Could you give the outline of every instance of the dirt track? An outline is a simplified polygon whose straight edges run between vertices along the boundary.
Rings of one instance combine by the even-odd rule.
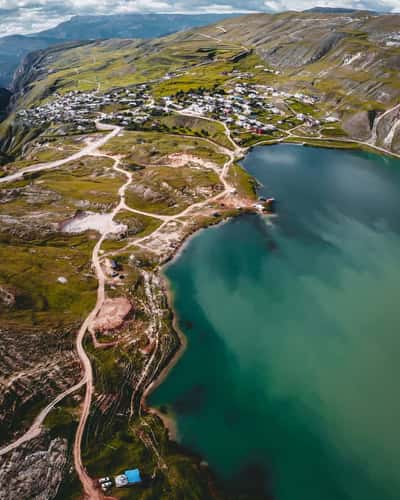
[[[99,130],[111,130],[111,132],[100,139],[91,143],[76,153],[66,158],[51,162],[31,166],[24,168],[13,174],[0,178],[0,184],[17,180],[23,177],[24,174],[29,173],[33,173],[41,171],[53,169],[63,165],[67,163],[81,158],[90,155],[99,148],[101,147],[121,131],[120,127],[103,124],[96,122],[96,125]]]
[[[94,308],[89,314],[79,329],[76,340],[76,350],[81,363],[84,374],[83,378],[78,384],[63,392],[41,411],[28,431],[17,440],[0,450],[0,456],[16,448],[23,443],[39,435],[45,419],[52,409],[68,395],[86,385],[86,390],[74,442],[73,453],[76,472],[82,484],[86,498],[97,500],[103,499],[104,496],[87,473],[82,461],[81,449],[82,439],[89,414],[94,390],[92,365],[83,345],[83,341],[86,333],[94,331],[96,318],[105,302],[105,288],[106,278],[101,265],[99,253],[102,244],[107,236],[107,233],[103,233],[97,242],[92,253],[92,266],[98,279],[97,300]],[[9,176],[2,178],[0,182],[8,182],[21,178],[24,173],[31,173],[55,168],[76,159],[88,155],[109,157],[114,160],[113,168],[127,177],[127,181],[120,188],[118,192],[120,201],[110,215],[114,218],[121,210],[128,210],[132,212],[157,218],[164,222],[151,234],[155,234],[169,222],[190,214],[206,205],[223,197],[232,191],[232,187],[226,179],[230,167],[235,160],[243,154],[243,150],[237,146],[231,138],[229,130],[224,123],[227,137],[234,147],[234,152],[221,146],[219,150],[229,157],[219,174],[220,180],[225,189],[217,195],[198,203],[193,204],[180,213],[172,216],[166,216],[162,214],[155,214],[133,209],[127,206],[125,200],[125,192],[132,180],[132,174],[119,166],[121,159],[117,156],[113,156],[100,153],[98,149],[120,132],[121,128],[96,123],[99,129],[113,129],[109,134],[97,141],[85,147],[80,151],[65,159],[29,167]],[[152,356],[138,380],[144,381],[152,361]],[[140,240],[135,240],[133,244],[140,244]]]

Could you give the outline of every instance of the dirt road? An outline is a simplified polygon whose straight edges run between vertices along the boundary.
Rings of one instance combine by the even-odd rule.
[[[111,125],[103,124],[96,122],[97,130],[111,130],[111,132],[98,140],[92,142],[76,153],[64,159],[58,160],[51,162],[29,166],[22,169],[12,174],[0,178],[0,184],[17,180],[23,178],[23,174],[33,173],[46,170],[54,169],[67,163],[81,158],[90,155],[105,144],[112,138],[116,136],[121,131],[121,127]]]
[[[94,390],[92,365],[83,345],[83,342],[86,332],[91,330],[93,323],[103,304],[105,299],[105,285],[106,279],[100,263],[99,255],[99,251],[104,240],[107,236],[107,232],[100,237],[94,248],[92,254],[92,265],[98,280],[97,299],[95,306],[82,325],[78,333],[76,341],[77,352],[84,371],[86,383],[86,390],[80,419],[76,433],[73,451],[75,468],[82,485],[87,498],[96,500],[104,498],[101,492],[95,485],[93,481],[87,473],[82,461],[81,448],[83,435],[89,414]],[[98,155],[112,158],[115,162],[113,168],[117,171],[127,176],[127,181],[118,191],[120,199],[119,203],[112,212],[113,219],[125,206],[125,193],[126,189],[132,180],[132,174],[120,168],[119,169],[120,158],[115,156],[105,155]]]
[[[105,300],[105,288],[106,278],[102,269],[99,254],[100,249],[108,233],[103,233],[97,242],[92,252],[91,262],[98,281],[97,297],[96,304],[79,329],[76,339],[76,350],[81,363],[84,375],[80,382],[62,393],[44,408],[36,418],[30,429],[17,440],[0,450],[0,456],[16,448],[23,443],[32,439],[40,434],[43,422],[52,409],[68,395],[86,385],[86,390],[74,442],[73,453],[76,472],[82,484],[86,498],[100,500],[105,498],[87,473],[82,461],[81,449],[84,432],[89,415],[94,391],[92,366],[83,344],[86,333],[92,331],[93,323]],[[229,129],[223,124],[228,138],[234,147],[233,151],[217,145],[224,154],[229,158],[219,173],[220,182],[224,185],[224,190],[218,194],[201,202],[193,204],[177,215],[169,216],[161,214],[155,214],[133,209],[127,206],[125,198],[126,189],[132,181],[132,174],[120,167],[120,157],[103,154],[97,150],[120,132],[121,128],[107,125],[97,124],[98,128],[112,130],[109,134],[85,147],[80,151],[65,159],[40,165],[29,167],[9,176],[0,179],[1,182],[8,182],[19,178],[26,172],[34,172],[54,168],[87,155],[111,157],[114,161],[113,169],[127,177],[127,181],[119,189],[119,203],[111,213],[113,218],[122,210],[128,210],[132,212],[157,218],[163,221],[160,227],[151,234],[154,234],[169,222],[191,213],[195,210],[226,195],[233,188],[226,179],[230,166],[235,160],[243,154],[243,150],[237,146],[231,138]],[[148,363],[142,375],[143,381],[151,363]],[[137,240],[134,244],[141,241]]]
[[[103,234],[93,249],[92,258],[92,262],[98,281],[97,303],[79,330],[76,342],[77,351],[84,370],[86,382],[86,391],[81,416],[75,437],[74,450],[74,456],[75,468],[88,498],[98,499],[102,498],[102,494],[95,486],[92,480],[87,473],[82,462],[81,451],[82,439],[89,414],[94,390],[93,381],[93,373],[91,363],[83,347],[83,340],[86,332],[90,330],[94,321],[104,302],[105,298],[105,283],[106,279],[102,269],[99,257],[99,251],[103,242],[107,235]],[[127,209],[134,212],[153,217],[158,218],[164,221],[161,227],[170,221],[191,213],[194,209],[199,208],[226,195],[233,188],[226,179],[230,166],[238,157],[242,155],[243,150],[237,146],[231,138],[229,129],[226,127],[226,133],[234,147],[234,151],[220,147],[229,158],[224,165],[220,174],[220,180],[224,187],[224,191],[211,198],[192,205],[179,214],[171,216],[166,216],[162,214],[154,214],[132,209],[126,205],[125,197],[126,189],[132,181],[132,174],[120,167],[120,158],[115,156],[104,155],[115,160],[113,168],[127,177],[126,183],[120,188],[118,193],[120,198],[119,203],[113,211],[111,216],[115,217],[121,210]],[[148,363],[141,378],[144,379],[150,364]],[[152,234],[158,231],[159,227]]]
[[[91,366],[87,369],[87,361],[82,346],[83,337],[89,324],[97,313],[94,309],[83,324],[78,333],[77,342],[77,347],[80,345],[78,354],[85,367],[84,372],[84,376],[79,383],[68,389],[59,395],[42,410],[37,416],[28,431],[16,440],[8,445],[0,449],[0,456],[1,456],[15,449],[22,444],[38,436],[41,432],[43,423],[49,413],[53,410],[56,405],[69,395],[78,390],[86,384],[88,379],[87,375],[91,373]],[[97,141],[88,145],[78,152],[65,159],[57,161],[25,168],[15,174],[0,178],[0,183],[13,181],[20,178],[26,172],[35,172],[43,170],[55,168],[70,161],[93,153],[100,147],[120,132],[121,128],[96,122],[96,125],[99,130],[111,130],[111,132]],[[96,246],[100,248],[103,237],[99,241]],[[98,274],[98,269],[102,271],[99,264],[95,274]],[[104,282],[103,284],[103,294],[104,292]],[[96,255],[98,255],[98,249],[97,250]],[[97,303],[99,302],[99,294]],[[92,253],[95,254],[95,249]],[[99,289],[101,288],[99,283]]]
[[[44,408],[37,417],[28,431],[15,441],[0,450],[0,456],[9,452],[26,442],[36,437],[40,434],[44,420],[57,404],[62,401],[65,397],[86,385],[86,389],[81,416],[76,433],[73,452],[76,471],[83,486],[86,498],[102,500],[103,496],[87,473],[82,463],[81,450],[82,438],[89,413],[93,394],[93,372],[91,362],[84,349],[83,342],[86,332],[91,329],[92,324],[103,304],[105,299],[105,277],[99,259],[99,251],[107,234],[105,233],[99,239],[92,252],[92,263],[98,282],[97,297],[96,304],[79,329],[76,340],[76,350],[81,363],[84,375],[79,383],[62,393]],[[46,169],[55,168],[60,165],[89,154],[100,156],[107,156],[114,159],[114,169],[122,173],[128,177],[127,181],[119,190],[120,201],[111,214],[113,218],[121,210],[125,208],[125,191],[132,179],[132,175],[118,167],[120,161],[119,157],[96,154],[96,150],[121,131],[119,127],[105,125],[106,130],[113,129],[106,136],[84,148],[79,152],[61,161],[29,167],[29,173]],[[17,176],[13,175],[2,179],[5,182],[19,178],[23,172],[19,172]],[[98,128],[102,129],[104,125],[98,124]]]
[[[81,388],[86,384],[86,378],[84,377],[79,383],[68,389],[62,393],[55,399],[46,406],[39,414],[35,419],[29,430],[14,442],[0,449],[0,456],[4,455],[11,451],[15,449],[24,443],[38,436],[41,432],[43,423],[48,414],[50,413],[59,402],[69,395],[77,391]]]

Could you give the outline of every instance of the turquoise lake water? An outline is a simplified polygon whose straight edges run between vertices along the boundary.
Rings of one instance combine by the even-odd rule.
[[[177,422],[180,443],[206,459],[219,478],[238,492],[242,488],[252,497],[262,488],[267,498],[279,500],[394,500],[400,499],[400,187],[400,161],[364,153],[311,148],[289,144],[254,149],[246,158],[243,166],[262,183],[260,193],[278,199],[278,217],[272,221],[256,216],[244,216],[198,234],[167,269],[181,329],[188,336],[188,348],[165,382],[151,397],[151,405],[166,406]]]

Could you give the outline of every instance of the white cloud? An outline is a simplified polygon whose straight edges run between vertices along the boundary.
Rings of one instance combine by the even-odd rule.
[[[361,10],[371,10],[391,12],[400,12],[400,0],[322,0],[264,0],[264,7],[273,11],[292,10],[299,11],[308,9],[316,6],[336,8],[353,8]]]
[[[302,10],[315,6],[346,7],[392,12],[400,12],[400,0],[63,0],[0,0],[0,32],[3,36],[12,33],[28,33],[42,30],[52,27],[74,15],[83,14],[102,14],[144,12],[152,12],[221,13],[263,11]]]

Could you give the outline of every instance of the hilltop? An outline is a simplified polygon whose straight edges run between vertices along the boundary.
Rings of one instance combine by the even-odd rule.
[[[13,35],[0,37],[0,87],[10,86],[13,74],[21,60],[30,52],[42,49],[68,41],[106,39],[115,38],[141,38],[145,39],[158,37],[175,32],[186,30],[197,26],[206,25],[224,19],[228,15],[216,14],[144,14],[136,13],[132,14],[97,16],[75,16],[68,21],[66,21],[51,29],[28,35]]]

